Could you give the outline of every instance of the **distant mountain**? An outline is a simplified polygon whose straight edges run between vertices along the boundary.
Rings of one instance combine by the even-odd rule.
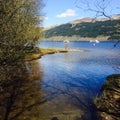
[[[76,20],[70,22],[65,24],[57,25],[47,28],[45,28],[45,37],[46,39],[55,40],[62,40],[66,39],[73,40],[88,40],[93,39],[106,40],[110,39],[115,40],[120,40],[120,14],[110,18],[96,18],[98,19],[89,18],[89,17]]]

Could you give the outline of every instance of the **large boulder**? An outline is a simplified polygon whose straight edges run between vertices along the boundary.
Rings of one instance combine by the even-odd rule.
[[[101,90],[102,93],[101,96],[96,98],[95,100],[95,104],[98,110],[98,112],[99,120],[120,120],[120,74],[114,74],[109,76],[108,76],[106,81],[102,87]]]

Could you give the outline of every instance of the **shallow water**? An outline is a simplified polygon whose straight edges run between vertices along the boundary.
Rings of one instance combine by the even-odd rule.
[[[46,55],[39,59],[39,63],[42,68],[44,75],[42,79],[42,89],[44,92],[46,99],[48,99],[48,102],[42,106],[45,110],[43,113],[43,118],[40,118],[46,120],[52,118],[52,117],[56,117],[60,120],[79,120],[83,119],[88,120],[96,120],[96,111],[93,104],[93,100],[96,96],[100,94],[100,89],[102,85],[106,79],[107,76],[111,74],[120,74],[120,44],[117,45],[117,47],[114,47],[115,42],[101,42],[97,44],[93,45],[93,43],[87,42],[70,42],[70,43],[66,45],[65,43],[58,41],[60,42],[52,42],[44,41],[46,42],[41,42],[39,46],[41,47],[54,48],[65,48],[63,47],[78,49],[86,49],[90,51],[86,52],[74,52],[62,53],[58,53],[51,55]]]
[[[83,52],[78,52],[58,53],[42,56],[41,59],[28,62],[24,63],[18,63],[13,66],[8,65],[4,66],[0,66],[0,120],[60,120],[97,120],[96,111],[93,101],[95,97],[100,95],[100,89],[102,85],[105,81],[107,76],[111,74],[120,74],[120,44],[114,47],[115,42],[101,42],[98,44],[93,45],[93,43],[87,42],[70,42],[69,44],[65,44],[62,42],[52,42],[44,41],[39,44],[40,47],[45,47],[63,48],[86,49],[89,51]]]

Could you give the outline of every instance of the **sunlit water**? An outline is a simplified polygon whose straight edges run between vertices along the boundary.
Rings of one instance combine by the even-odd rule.
[[[120,74],[120,43],[115,47],[113,46],[117,43],[113,42],[101,42],[97,44],[92,43],[88,42],[71,42],[67,44],[63,42],[55,42],[43,41],[45,42],[40,42],[39,47],[56,48],[63,48],[70,49],[68,48],[79,49],[84,49],[89,50],[84,52],[78,52],[58,53],[47,55],[42,56],[40,59],[31,61],[23,62],[19,62],[11,65],[7,64],[7,65],[0,66],[0,120],[98,120],[95,107],[93,103],[94,98],[100,95],[100,89],[105,81],[107,76],[113,74]]]
[[[96,120],[96,111],[93,105],[93,100],[96,96],[100,95],[100,89],[102,85],[105,81],[107,76],[111,74],[120,74],[120,44],[119,44],[115,47],[114,48],[115,42],[102,42],[94,44],[89,42],[71,42],[67,44],[66,44],[62,42],[54,42],[44,41],[46,42],[42,42],[38,45],[41,47],[52,48],[66,48],[83,49],[90,50],[87,52],[78,52],[58,53],[50,55],[46,55],[39,59],[39,65],[40,65],[42,69],[44,74],[42,80],[42,89],[44,93],[44,97],[46,97],[47,101],[43,106],[42,104],[41,110],[43,111],[41,114],[41,119],[48,120],[52,119],[54,116],[54,120]]]

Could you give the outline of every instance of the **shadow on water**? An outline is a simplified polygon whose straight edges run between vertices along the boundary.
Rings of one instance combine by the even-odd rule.
[[[40,66],[37,62],[31,63],[33,62],[25,63],[19,63],[16,65],[9,66],[11,65],[4,66],[0,66],[0,120],[93,120],[94,117],[89,114],[91,110],[92,114],[93,116],[95,113],[95,112],[91,103],[86,103],[86,102],[76,88],[79,88],[83,86],[76,83],[69,82],[64,82],[63,86],[57,87],[53,82],[52,84],[41,82],[43,76],[43,72],[41,71]],[[42,86],[47,87],[45,88],[50,89],[50,92],[48,93],[44,91]],[[70,107],[68,110],[66,102],[69,102]],[[56,107],[57,108],[53,109],[57,111],[52,111],[52,107]],[[73,106],[77,107],[78,111],[74,110],[75,109]],[[80,114],[80,118],[79,116],[77,117],[78,114]],[[87,113],[83,114],[83,111]],[[63,105],[63,108],[60,107]],[[45,105],[47,105],[46,109]],[[55,109],[59,109],[58,111]],[[49,113],[51,114],[49,117]],[[88,118],[92,117],[92,119]],[[48,118],[47,116],[48,113]],[[57,115],[59,116],[54,116]]]
[[[120,56],[118,56],[117,51],[112,51],[106,50],[100,49],[102,50],[98,50],[91,52],[79,53],[77,52],[73,54],[73,52],[62,54],[57,53],[53,55],[47,56],[42,57],[39,61],[28,62],[24,63],[19,63],[13,66],[8,65],[4,66],[0,66],[0,120],[98,120],[96,113],[96,109],[92,101],[98,92],[100,88],[104,81],[106,76],[113,73],[120,72]],[[78,43],[74,44],[78,46]],[[71,45],[72,47],[72,42]]]
[[[99,80],[97,75],[95,79],[95,75],[90,77],[90,75],[88,74],[82,73],[78,67],[81,68],[77,65],[75,68],[75,70],[77,71],[73,72],[74,67],[71,66],[71,59],[68,59],[69,55],[70,54],[61,55],[54,55],[51,57],[44,57],[50,60],[48,62],[47,64],[46,59],[43,58],[40,62],[42,62],[41,64],[43,64],[43,60],[45,62],[44,69],[45,72],[46,70],[46,73],[43,79],[42,84],[45,93],[46,93],[45,97],[47,100],[48,96],[51,96],[52,99],[46,103],[47,104],[43,107],[47,109],[46,112],[48,116],[51,116],[51,120],[93,120],[97,120],[97,119],[96,109],[93,103],[93,99],[96,95],[96,94],[99,90],[97,88],[100,81],[100,78]],[[61,56],[63,56],[63,62],[55,62],[59,59],[62,61]],[[49,120],[46,118],[44,118],[44,120]],[[75,60],[72,60],[72,64],[73,62]],[[46,64],[46,69],[45,67]]]
[[[29,65],[29,70],[31,70],[31,72],[28,72],[27,68],[26,70],[26,66],[25,63],[17,63],[19,64],[13,66],[8,65],[4,66],[0,66],[0,120],[38,120],[40,116],[39,113],[39,105],[40,105],[47,101],[44,98],[43,93],[39,90],[41,89],[40,82],[43,75],[43,74],[37,66],[38,66],[37,62],[33,67],[31,63],[31,65]]]
[[[57,107],[52,111],[52,107],[51,109],[51,114],[54,110],[56,113],[53,113],[53,117],[54,116],[51,120],[96,120],[98,119],[97,114],[96,107],[94,106],[92,98],[89,98],[90,96],[87,97],[86,91],[81,91],[83,90],[81,88],[83,87],[81,83],[77,82],[72,83],[72,80],[70,83],[64,82],[61,87],[61,83],[60,86],[53,83],[52,84],[48,82],[46,83],[43,82],[43,85],[47,90],[46,94],[47,92],[46,99],[47,97],[47,96],[51,96],[52,100],[48,102],[52,102],[47,104],[50,108],[53,105]],[[50,107],[49,105],[50,103],[51,105]],[[62,102],[64,101],[65,103]],[[85,90],[85,88],[83,89]],[[92,91],[91,89],[90,91]],[[90,87],[89,88],[90,90]],[[48,114],[49,116],[49,113]]]
[[[88,102],[86,105],[86,101],[83,101],[81,95],[74,88],[82,87],[74,83],[70,82],[71,83],[64,82],[64,85],[60,87],[56,87],[56,86],[53,82],[51,86],[48,81],[48,83],[41,82],[43,75],[43,73],[37,61],[35,62],[20,63],[14,66],[6,65],[8,66],[0,66],[0,120],[60,120],[60,119],[51,115],[47,118],[48,113],[47,115],[46,107],[45,109],[44,104],[48,104],[48,111],[52,114],[52,112],[57,112],[57,110],[55,111],[50,111],[51,106],[52,107],[57,105],[55,103],[56,99],[58,101],[57,106],[59,106],[60,107],[56,108],[60,110],[60,115],[62,112],[63,119],[61,120],[85,120],[89,117],[88,112],[88,110],[92,110],[91,108],[93,107],[89,106],[88,107]],[[79,110],[83,108],[87,115],[83,116],[82,118],[80,117],[74,117],[74,115],[79,114],[83,115],[81,111],[81,113],[77,111],[73,112],[74,110],[75,109],[68,111],[62,111],[60,106],[62,105],[61,100],[60,102],[59,98],[64,102],[65,102],[64,98],[68,98],[72,105],[77,107]],[[41,87],[44,86],[49,89],[50,87],[50,92],[48,95],[47,91],[45,94]],[[54,101],[52,105],[47,103]],[[66,108],[65,104],[63,107]],[[72,86],[72,89],[69,87]],[[46,118],[48,119],[44,119],[44,118]],[[87,118],[84,117],[86,116]]]

